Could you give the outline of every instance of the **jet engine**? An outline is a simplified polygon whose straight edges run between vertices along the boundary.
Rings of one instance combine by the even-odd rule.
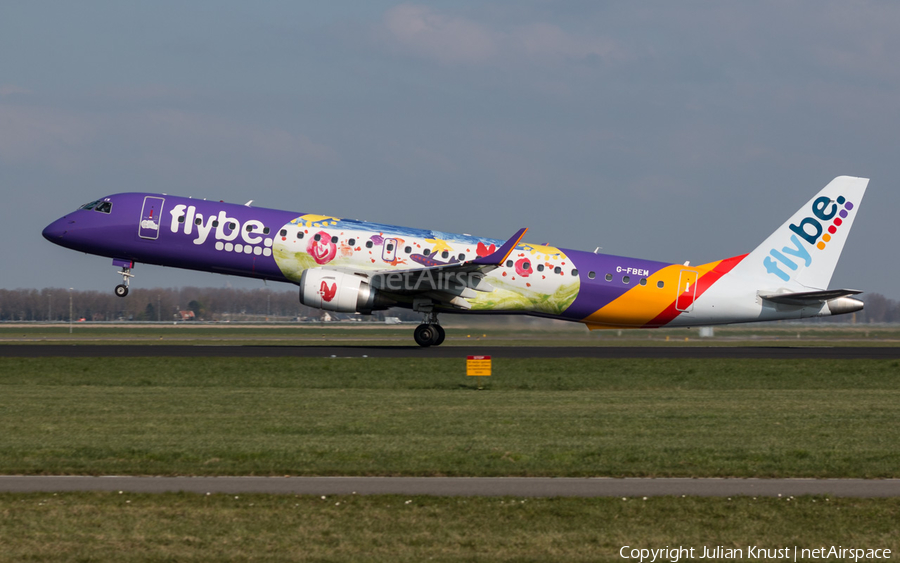
[[[308,306],[336,312],[369,314],[373,311],[386,309],[396,304],[396,302],[383,296],[370,286],[366,278],[355,275],[322,268],[311,268],[304,271],[301,276],[299,300],[303,304]]]

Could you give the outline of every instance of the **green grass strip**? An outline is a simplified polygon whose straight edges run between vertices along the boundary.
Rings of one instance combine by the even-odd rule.
[[[496,360],[488,390],[479,391],[465,374],[464,360],[156,358],[90,359],[0,359],[0,473],[51,474],[291,475],[633,476],[900,477],[900,363],[893,361],[643,360]]]
[[[623,545],[638,548],[693,547],[698,558],[704,547],[741,549],[746,560],[748,548],[816,548],[833,546],[890,549],[894,558],[900,548],[896,525],[900,510],[899,499],[841,499],[822,497],[774,498],[598,498],[592,499],[448,498],[388,496],[336,496],[332,497],[244,495],[237,496],[177,494],[149,495],[104,493],[1,494],[0,561],[115,561],[124,563],[143,561],[501,561],[622,561],[618,554]]]

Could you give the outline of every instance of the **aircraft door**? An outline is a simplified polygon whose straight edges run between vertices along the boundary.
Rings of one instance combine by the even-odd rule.
[[[684,312],[689,312],[692,310],[694,301],[696,294],[696,287],[698,276],[698,272],[690,270],[681,270],[679,281],[678,294],[675,305],[676,310]]]
[[[395,260],[397,249],[399,242],[397,239],[390,238],[384,239],[383,248],[383,252],[382,259],[386,262],[392,262]]]
[[[146,196],[144,200],[139,226],[139,233],[140,238],[154,240],[158,238],[161,225],[164,198],[150,196]]]

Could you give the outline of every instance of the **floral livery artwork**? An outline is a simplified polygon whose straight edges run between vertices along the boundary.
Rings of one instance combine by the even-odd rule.
[[[337,256],[337,244],[330,241],[333,235],[328,232],[339,224],[340,219],[329,216],[306,214],[291,221],[282,227],[273,244],[273,253],[276,263],[287,278],[298,282],[303,271],[309,268],[315,268],[334,261]]]
[[[505,310],[539,312],[549,314],[561,314],[574,302],[580,287],[579,277],[572,274],[573,266],[567,256],[558,248],[545,245],[520,244],[512,252],[503,267],[491,273],[490,282],[495,288],[494,292],[481,294],[471,302],[474,310]]]
[[[379,271],[419,269],[457,264],[488,256],[501,246],[503,241],[479,238],[471,236],[392,226],[305,213],[283,226],[273,245],[273,255],[279,268],[287,278],[298,282],[304,270],[320,267],[360,271]],[[579,288],[579,277],[573,274],[573,266],[567,256],[558,248],[544,245],[520,244],[509,256],[507,262],[488,274],[487,278],[494,291],[478,292],[476,296],[467,300],[473,310],[485,311],[498,310],[560,314],[576,299]]]

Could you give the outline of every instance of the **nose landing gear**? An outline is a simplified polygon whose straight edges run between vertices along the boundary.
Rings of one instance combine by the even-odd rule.
[[[415,329],[414,336],[416,343],[423,347],[434,346],[440,345],[445,340],[445,331],[438,323],[437,314],[433,312],[426,313],[424,321]]]
[[[120,266],[123,268],[117,273],[123,276],[123,283],[116,286],[114,290],[115,295],[119,297],[123,297],[127,296],[129,292],[130,278],[134,278],[134,274],[131,274],[130,271],[133,266],[133,262],[113,260],[114,265]]]

